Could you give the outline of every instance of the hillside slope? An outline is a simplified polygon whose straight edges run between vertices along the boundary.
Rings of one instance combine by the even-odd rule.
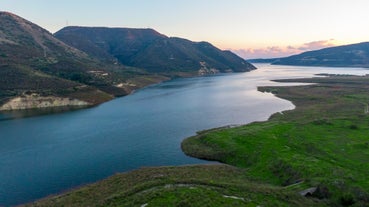
[[[181,72],[196,72],[199,74],[205,74],[221,72],[243,72],[255,69],[255,67],[246,61],[234,54],[228,51],[223,51],[206,42],[194,42],[180,38],[170,38],[151,29],[110,28],[94,27],[67,27],[55,33],[55,36],[66,43],[83,51],[93,57],[106,61],[118,62],[127,65],[146,69],[150,72],[160,73]]]
[[[95,105],[119,96],[127,95],[132,91],[150,84],[156,83],[176,77],[185,77],[223,72],[242,72],[256,68],[252,65],[230,52],[220,50],[205,42],[196,43],[178,38],[169,38],[151,29],[101,28],[68,27],[63,29],[54,35],[33,23],[11,13],[5,12],[0,12],[0,76],[0,110],[7,110],[76,105]]]
[[[111,99],[116,96],[126,95],[134,89],[163,80],[168,78],[155,75],[146,79],[149,74],[144,70],[124,66],[120,64],[107,64],[95,59],[90,58],[86,53],[67,45],[54,37],[51,33],[33,23],[11,13],[5,12],[0,12],[0,76],[0,110],[31,108],[48,107],[66,105],[95,105]],[[145,80],[141,80],[137,77],[146,78]],[[6,107],[1,106],[8,102]]]
[[[275,59],[272,64],[281,65],[290,65],[313,66],[319,66],[342,67],[369,67],[369,42],[364,42],[362,43],[354,44],[335,47],[332,47],[314,51],[305,52],[301,54],[288,57]]]

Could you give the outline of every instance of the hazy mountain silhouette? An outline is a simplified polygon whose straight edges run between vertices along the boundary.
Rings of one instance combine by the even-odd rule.
[[[364,42],[362,43],[352,44],[348,45],[333,47],[326,48],[318,50],[306,52],[288,57],[272,59],[272,64],[285,65],[290,65],[313,66],[320,66],[343,67],[369,67],[369,42]]]

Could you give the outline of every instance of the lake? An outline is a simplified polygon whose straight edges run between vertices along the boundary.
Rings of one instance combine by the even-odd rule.
[[[177,165],[207,163],[204,161],[188,157],[184,155],[180,148],[180,143],[184,138],[194,135],[196,131],[228,125],[236,125],[265,120],[274,113],[295,108],[291,102],[277,98],[271,94],[258,92],[256,88],[263,85],[293,85],[293,83],[272,83],[271,79],[310,77],[318,73],[353,74],[361,75],[369,73],[367,69],[355,68],[298,67],[292,66],[273,66],[266,64],[254,64],[260,69],[247,73],[225,74],[203,77],[199,77],[174,80],[144,88],[131,95],[113,100],[96,107],[80,110],[22,118],[22,113],[14,113],[10,112],[0,114],[0,205],[13,205],[31,201],[37,199],[88,183],[94,182],[119,172],[124,172],[147,166]]]

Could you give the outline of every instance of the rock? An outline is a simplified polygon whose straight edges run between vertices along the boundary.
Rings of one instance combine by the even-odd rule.
[[[317,187],[312,187],[310,188],[309,188],[298,193],[300,194],[300,195],[305,197],[312,196],[317,189]]]
[[[76,99],[64,98],[60,97],[48,96],[44,97],[36,94],[32,94],[30,95],[26,95],[14,98],[9,101],[1,106],[0,107],[0,111],[10,110],[29,109],[44,108],[49,107],[70,106],[84,106],[91,105],[90,103]]]

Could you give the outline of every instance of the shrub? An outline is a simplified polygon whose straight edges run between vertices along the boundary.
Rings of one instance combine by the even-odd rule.
[[[342,195],[340,199],[340,203],[344,206],[350,206],[354,204],[355,204],[355,200],[353,195],[350,193],[346,193]]]

